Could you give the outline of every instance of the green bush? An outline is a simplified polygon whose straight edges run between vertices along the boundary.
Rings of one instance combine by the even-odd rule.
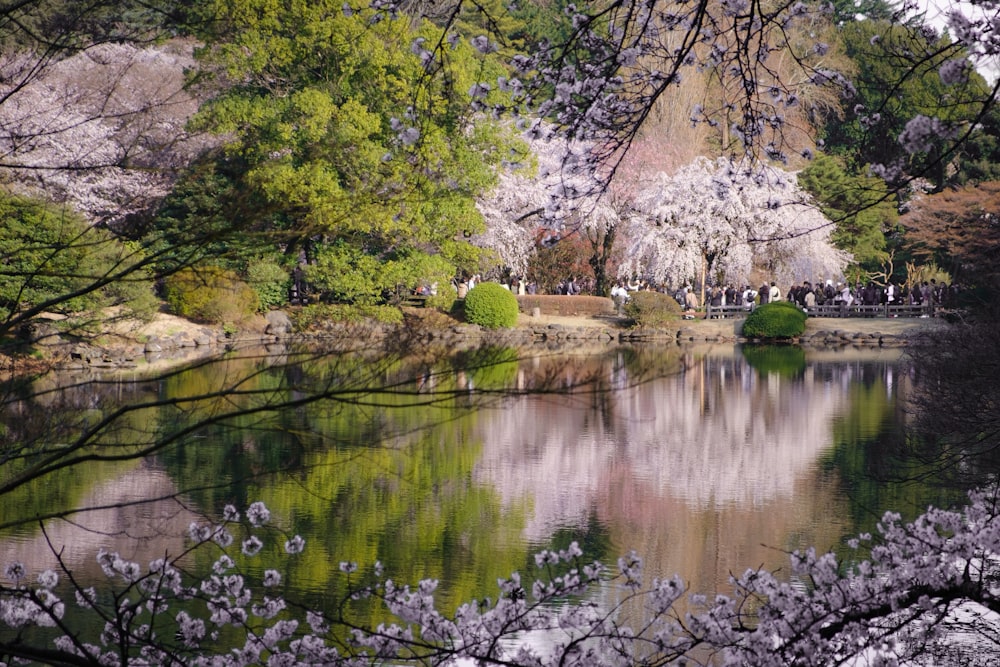
[[[787,301],[776,301],[759,307],[749,314],[744,323],[742,332],[745,337],[762,339],[773,338],[790,338],[799,336],[804,332],[807,315],[796,305]]]
[[[466,321],[491,329],[502,328],[510,328],[516,325],[519,312],[517,297],[507,289],[496,283],[478,283],[465,297],[465,315]]]
[[[402,311],[395,306],[328,304],[311,304],[291,313],[297,330],[304,331],[321,328],[330,323],[361,323],[372,320],[380,323],[397,325],[402,324],[404,320]]]
[[[259,302],[256,292],[232,271],[212,266],[183,269],[167,278],[165,284],[165,298],[175,314],[191,319],[215,323],[232,323],[244,321],[257,311]]]
[[[665,325],[677,321],[682,316],[682,308],[673,297],[664,293],[648,291],[631,292],[629,299],[625,304],[623,310],[624,315],[633,321],[636,326],[647,327],[653,327]]]
[[[289,291],[291,284],[291,276],[281,265],[269,258],[258,258],[250,261],[247,266],[246,275],[246,281],[256,293],[258,297],[260,308],[265,310],[273,306],[279,306],[284,304],[288,301]]]

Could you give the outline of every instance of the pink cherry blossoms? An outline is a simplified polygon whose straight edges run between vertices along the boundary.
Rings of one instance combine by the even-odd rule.
[[[656,577],[647,583],[641,556],[631,552],[612,565],[587,560],[578,545],[536,553],[533,569],[501,579],[493,596],[466,603],[449,615],[436,607],[434,579],[407,586],[389,578],[378,563],[370,570],[346,563],[340,569],[351,599],[383,604],[395,620],[366,628],[342,613],[302,608],[276,592],[283,579],[279,569],[267,568],[259,581],[248,576],[220,544],[237,540],[195,540],[186,552],[141,566],[114,553],[100,552],[97,559],[107,579],[102,591],[79,587],[72,574],[48,570],[32,576],[22,563],[7,564],[0,590],[0,623],[11,629],[38,626],[60,629],[93,627],[72,622],[72,615],[97,614],[106,621],[93,637],[79,630],[56,637],[51,647],[3,640],[3,652],[18,658],[67,663],[225,665],[285,665],[462,664],[619,666],[689,664],[774,666],[801,665],[995,664],[1000,655],[1000,589],[996,585],[1000,539],[1000,489],[971,492],[968,505],[956,510],[930,509],[910,523],[888,512],[872,533],[849,541],[854,554],[844,558],[810,549],[790,553],[787,573],[751,569],[731,579],[732,593],[711,598],[695,594],[677,577]],[[191,534],[265,530],[264,524],[229,520]],[[190,554],[207,549],[218,551],[208,572],[192,571]],[[65,603],[56,592],[64,579],[77,600]],[[258,518],[267,509],[255,503]]]

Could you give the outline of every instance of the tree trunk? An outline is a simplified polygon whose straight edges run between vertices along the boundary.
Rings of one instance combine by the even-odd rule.
[[[608,283],[607,267],[614,244],[616,233],[616,228],[612,226],[603,232],[595,231],[596,238],[588,235],[593,252],[589,259],[589,263],[593,271],[595,280],[595,296],[610,296],[610,287]]]

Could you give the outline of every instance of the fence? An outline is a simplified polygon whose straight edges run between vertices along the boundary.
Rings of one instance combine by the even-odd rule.
[[[838,303],[811,307],[805,310],[810,317],[835,318],[851,317],[855,318],[934,317],[939,313],[939,307],[931,305],[914,305],[906,304],[890,305],[886,304],[878,305],[869,305],[853,304],[849,306]],[[733,319],[746,317],[750,310],[745,306],[740,305],[714,306],[708,305],[706,309],[706,319]]]

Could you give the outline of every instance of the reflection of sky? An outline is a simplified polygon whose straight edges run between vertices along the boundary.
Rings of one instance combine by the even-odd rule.
[[[821,377],[808,369],[803,377],[792,379],[772,375],[762,378],[737,356],[697,361],[683,373],[615,392],[605,405],[593,406],[587,398],[568,399],[524,397],[502,410],[482,416],[483,456],[475,472],[480,480],[496,488],[507,505],[528,502],[533,509],[524,536],[531,541],[542,540],[560,526],[583,525],[601,498],[612,474],[657,495],[675,498],[695,510],[726,507],[757,508],[774,501],[791,499],[797,482],[813,468],[820,452],[832,442],[832,418],[846,407],[853,366],[843,365]]]

